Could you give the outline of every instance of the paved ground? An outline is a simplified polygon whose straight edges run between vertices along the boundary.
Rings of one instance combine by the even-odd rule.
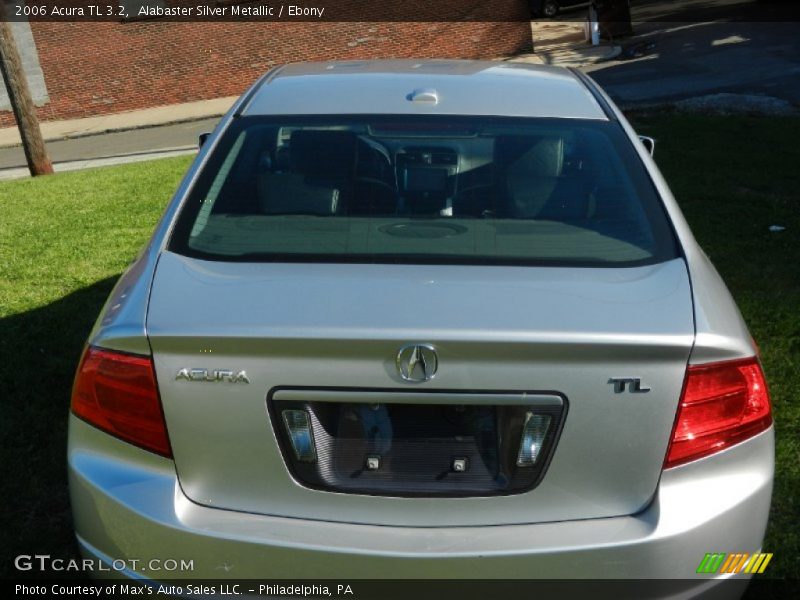
[[[57,170],[69,170],[83,166],[100,166],[108,163],[110,156],[119,159],[112,162],[130,162],[163,156],[194,152],[197,148],[198,134],[211,131],[217,123],[217,118],[176,124],[80,137],[72,139],[53,141],[47,143],[48,150]],[[0,148],[0,179],[28,175],[24,154],[20,146],[5,148]]]
[[[653,41],[657,45],[652,53],[638,59],[614,61],[590,65],[584,68],[623,106],[671,101],[723,92],[771,96],[800,105],[800,22],[727,22],[725,23],[643,24],[638,29],[650,29],[649,33],[637,36],[636,41]],[[619,40],[623,46],[631,41]]]
[[[592,46],[586,42],[587,27],[585,23],[577,20],[582,13],[574,11],[552,20],[537,20],[532,23],[532,31],[535,52],[524,56],[523,61],[569,67],[579,67],[599,61],[610,60],[614,58],[619,54],[621,49],[618,45],[605,41],[597,46]]]
[[[592,74],[619,103],[628,107],[643,104],[656,104],[724,93],[775,97],[800,107],[800,8],[796,2],[756,2],[752,0],[641,0],[634,5],[634,37],[619,38],[593,49],[583,42],[586,8],[567,12],[555,19],[533,22],[536,55],[546,63],[579,67]],[[645,55],[637,58],[626,58],[626,48],[653,42],[655,47]]]

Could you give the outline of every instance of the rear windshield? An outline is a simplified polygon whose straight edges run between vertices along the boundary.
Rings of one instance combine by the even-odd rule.
[[[173,252],[209,260],[262,261],[453,263],[478,264],[640,265],[664,261],[677,255],[674,240],[660,201],[637,155],[618,123],[570,119],[537,119],[363,116],[343,117],[235,118],[214,150],[185,201],[169,246]]]

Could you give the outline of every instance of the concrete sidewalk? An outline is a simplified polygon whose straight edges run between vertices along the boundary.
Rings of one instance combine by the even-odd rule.
[[[534,53],[509,58],[507,60],[576,68],[611,60],[621,55],[621,48],[617,45],[607,42],[603,42],[597,46],[590,45],[585,39],[585,21],[576,21],[547,20],[531,22],[534,47]]]
[[[40,124],[45,141],[53,141],[119,131],[143,128],[221,116],[228,110],[237,98],[237,96],[172,105],[155,107],[146,109],[87,118],[46,122]],[[22,144],[17,127],[0,128],[0,148],[16,146]]]
[[[549,21],[533,21],[533,36],[535,53],[540,56],[545,64],[568,67],[580,67],[613,59],[620,55],[621,51],[620,46],[604,41],[598,46],[593,46],[585,40],[585,21],[564,21],[553,20]]]

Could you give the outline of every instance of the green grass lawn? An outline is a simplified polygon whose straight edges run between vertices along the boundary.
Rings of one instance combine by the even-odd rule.
[[[61,174],[49,177],[0,183],[0,398],[3,406],[0,493],[4,503],[1,526],[5,536],[0,563],[4,576],[18,575],[13,569],[13,557],[22,553],[70,557],[75,551],[70,521],[65,472],[66,422],[72,378],[85,338],[116,278],[148,238],[162,210],[190,162],[188,157]],[[772,514],[764,549],[775,554],[768,571],[771,576],[800,578],[800,362],[800,150],[800,118],[708,117],[665,114],[635,117],[636,129],[657,139],[656,157],[697,237],[726,280],[760,346],[774,404],[777,438],[777,474]],[[783,233],[769,233],[772,223],[787,227]]]
[[[768,570],[771,576],[800,578],[800,146],[794,141],[800,133],[800,119],[779,118],[680,116],[643,117],[634,121],[638,132],[658,138],[655,157],[697,238],[725,280],[759,346],[773,402],[776,433],[776,474],[772,511],[763,550],[776,554]],[[768,232],[771,225],[782,225],[787,229],[779,233]]]
[[[0,488],[3,505],[1,528],[5,541],[0,550],[0,572],[7,577],[18,575],[11,562],[17,554],[46,554],[67,558],[75,553],[67,493],[65,455],[67,413],[72,379],[85,339],[116,279],[148,238],[192,157],[186,157],[53,175],[49,177],[0,183],[0,400],[5,413],[0,421],[2,473]]]

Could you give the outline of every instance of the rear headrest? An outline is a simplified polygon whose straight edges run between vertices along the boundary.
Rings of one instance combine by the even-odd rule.
[[[286,146],[281,146],[276,149],[275,154],[275,159],[274,163],[275,171],[282,172],[287,171],[291,169],[290,152],[289,148]]]
[[[519,176],[552,177],[557,177],[562,174],[564,158],[564,140],[559,137],[543,137],[539,138],[522,138],[510,143],[510,149],[516,157],[509,162],[508,173]],[[524,148],[519,147],[524,144]]]
[[[356,136],[353,132],[340,131],[300,130],[292,133],[289,144],[292,172],[309,176],[326,177],[352,177],[355,162]]]

